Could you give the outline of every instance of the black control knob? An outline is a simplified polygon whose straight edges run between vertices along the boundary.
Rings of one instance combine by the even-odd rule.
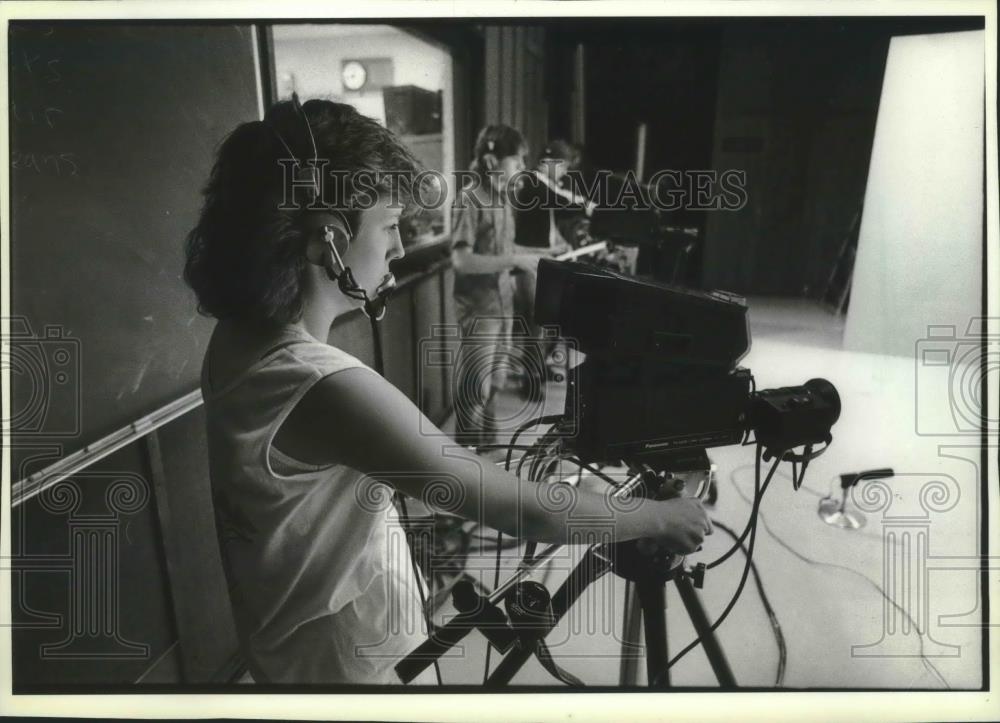
[[[528,628],[542,630],[548,630],[556,623],[551,603],[551,595],[544,585],[534,581],[522,581],[513,587],[505,598],[506,609],[512,625],[516,628]]]

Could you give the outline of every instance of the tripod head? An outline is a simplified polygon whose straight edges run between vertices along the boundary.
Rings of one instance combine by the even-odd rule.
[[[627,464],[633,473],[633,483],[629,493],[634,497],[657,500],[665,500],[688,495],[704,501],[714,481],[715,468],[704,449],[696,449],[673,455],[670,460],[660,457],[655,468],[644,462]],[[663,583],[682,575],[692,576],[696,587],[702,587],[705,567],[685,568],[685,556],[676,553],[658,541],[647,537],[610,544],[606,552],[612,571],[619,576],[631,581],[654,581]]]

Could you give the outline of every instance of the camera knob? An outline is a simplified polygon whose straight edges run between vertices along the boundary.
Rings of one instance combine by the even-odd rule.
[[[512,624],[533,627],[547,628],[553,626],[555,621],[551,605],[551,597],[547,589],[542,584],[532,581],[521,581],[508,594],[506,598],[506,608]]]

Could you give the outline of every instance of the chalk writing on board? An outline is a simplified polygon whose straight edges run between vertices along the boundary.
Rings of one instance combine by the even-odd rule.
[[[49,37],[53,34],[55,30],[54,26],[49,25],[40,27],[33,23],[29,24],[13,23],[9,27],[10,35],[20,35],[37,34],[43,37]]]
[[[11,116],[16,124],[44,126],[54,130],[59,120],[59,116],[63,115],[64,111],[61,108],[53,106],[47,106],[43,108],[25,107],[23,103],[19,105],[15,102],[11,104]]]
[[[53,173],[58,176],[79,176],[79,167],[76,161],[77,154],[70,152],[48,153],[39,153],[11,150],[11,170],[25,170],[34,171],[39,174]]]
[[[57,83],[61,81],[62,77],[56,66],[60,63],[60,58],[46,58],[39,54],[32,54],[26,51],[22,55],[21,69],[31,76],[39,72],[44,80],[49,83]]]
[[[61,61],[57,58],[54,58],[47,61],[46,64],[48,70],[46,78],[47,82],[52,83],[57,83],[61,81],[61,76],[55,66]]]
[[[61,146],[57,136],[69,121],[62,103],[53,97],[53,91],[64,98],[66,91],[60,57],[51,52],[55,49],[48,39],[54,32],[54,27],[35,27],[20,37],[32,45],[11,53],[11,71],[16,79],[18,100],[10,105],[14,146],[10,155],[10,167],[13,172],[61,177],[79,176],[80,169],[77,154]],[[60,84],[50,90],[45,87]],[[25,29],[18,25],[17,31]]]

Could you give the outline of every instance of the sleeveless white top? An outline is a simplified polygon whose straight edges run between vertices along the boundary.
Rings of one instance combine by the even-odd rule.
[[[221,546],[241,648],[256,683],[333,683],[400,684],[392,666],[427,638],[408,546],[391,499],[391,489],[344,465],[318,466],[304,464],[272,448],[272,439],[290,411],[317,381],[348,368],[361,368],[376,373],[354,357],[293,327],[287,327],[277,346],[220,389],[212,387],[207,354],[202,369],[202,390],[205,401],[210,472]],[[426,675],[416,682],[430,682]]]

